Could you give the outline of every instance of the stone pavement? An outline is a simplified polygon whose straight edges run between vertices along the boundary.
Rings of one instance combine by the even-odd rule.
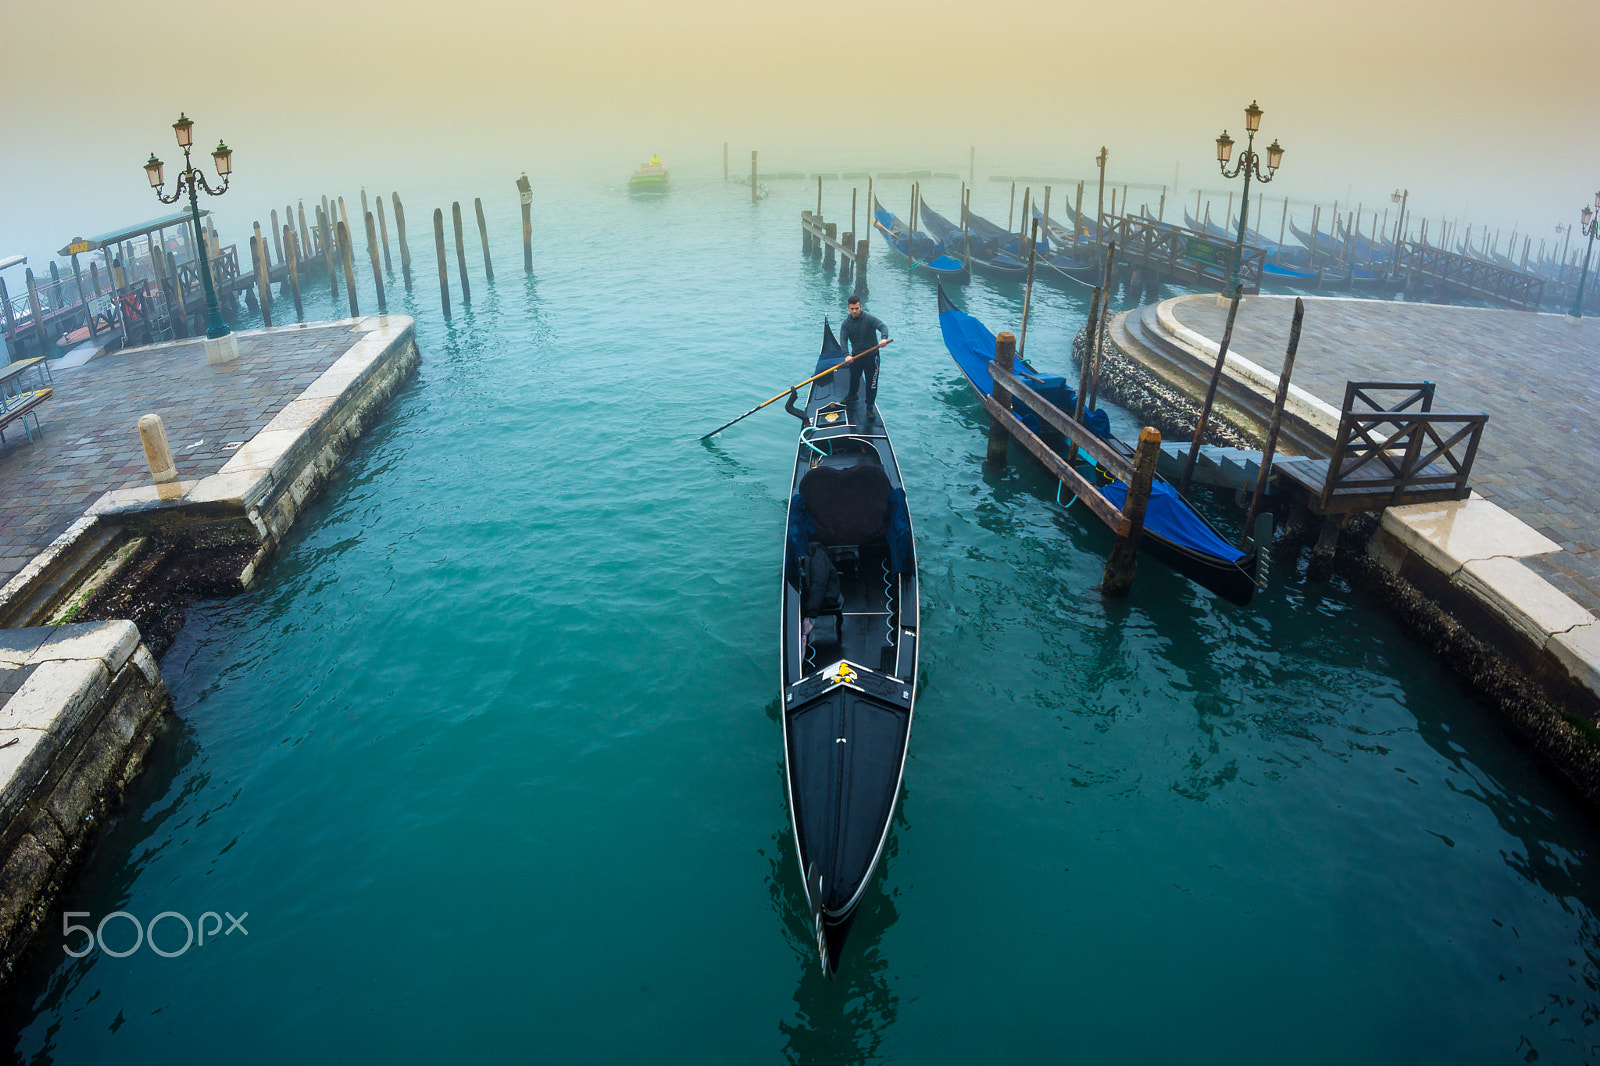
[[[0,449],[0,586],[77,519],[107,490],[151,484],[137,429],[137,418],[149,412],[163,417],[179,477],[188,480],[217,472],[241,444],[250,439],[364,335],[348,321],[239,334],[240,360],[226,367],[208,365],[200,339],[138,348],[103,355],[79,367],[54,372],[54,396],[38,409],[43,432],[30,443],[17,424]]]
[[[1473,488],[1561,546],[1563,551],[1530,557],[1523,562],[1591,612],[1600,615],[1600,317],[1571,322],[1565,315],[1343,298],[1308,298],[1293,382],[1338,409],[1349,380],[1430,380],[1438,385],[1434,410],[1490,414],[1473,470]],[[1293,313],[1292,296],[1247,297],[1240,305],[1230,350],[1274,373],[1281,367]],[[1215,342],[1221,338],[1227,311],[1212,298],[1175,300],[1171,310],[1180,323]]]

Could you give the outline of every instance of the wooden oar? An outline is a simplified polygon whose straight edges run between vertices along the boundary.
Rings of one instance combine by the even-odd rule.
[[[836,365],[818,373],[791,387],[786,389],[734,419],[698,439],[707,440],[729,427],[804,386],[845,366],[856,359],[872,353],[893,342],[891,338],[883,341],[873,347],[846,358]]]

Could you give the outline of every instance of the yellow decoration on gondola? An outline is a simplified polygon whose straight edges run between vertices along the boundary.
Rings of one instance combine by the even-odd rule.
[[[841,662],[833,678],[835,684],[853,682],[856,678],[855,672],[851,670],[850,666],[846,663]]]

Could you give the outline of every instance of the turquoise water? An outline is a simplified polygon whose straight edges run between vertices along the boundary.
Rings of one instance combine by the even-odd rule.
[[[777,709],[777,566],[795,424],[773,406],[705,446],[696,437],[810,372],[823,312],[842,315],[843,289],[800,253],[797,214],[816,194],[782,183],[756,208],[719,182],[679,187],[660,201],[628,200],[618,183],[541,189],[536,280],[522,274],[515,196],[491,203],[498,281],[488,286],[472,249],[474,305],[443,321],[429,252],[410,300],[391,291],[391,309],[416,315],[423,364],[300,523],[254,592],[198,606],[163,663],[178,719],[83,866],[63,909],[90,915],[247,912],[246,928],[181,954],[67,957],[51,932],[9,990],[15,1054],[40,1061],[1036,1062],[1274,1063],[1580,1061],[1594,1057],[1600,997],[1593,824],[1431,658],[1341,582],[1309,583],[1281,563],[1256,610],[1236,611],[1146,560],[1128,600],[1108,604],[1092,591],[1110,541],[1104,529],[1053,503],[1054,486],[1031,464],[986,470],[981,411],[939,343],[932,286],[893,269],[875,242],[869,305],[894,333],[880,399],[910,491],[924,585],[922,685],[898,825],[833,984],[819,975],[789,838]],[[1029,353],[1040,367],[1062,367],[1085,301],[1036,291]],[[976,282],[958,299],[995,329],[1016,323],[1021,293]],[[411,197],[413,248],[439,198]],[[133,942],[121,918],[105,928],[114,951]],[[160,944],[175,951],[183,931],[168,918]],[[622,237],[644,241],[649,257],[620,254]],[[333,315],[325,286],[309,313]]]

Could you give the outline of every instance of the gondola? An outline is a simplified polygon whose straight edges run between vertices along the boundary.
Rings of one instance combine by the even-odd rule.
[[[1254,544],[1242,551],[1229,542],[1170,485],[1158,478],[1152,486],[1139,549],[1231,603],[1246,607],[1255,595],[1260,551]],[[939,322],[945,345],[975,392],[986,397],[994,388],[988,367],[995,349],[995,336],[980,321],[955,306],[941,288],[938,297]],[[1071,411],[1076,405],[1076,395],[1057,378],[1041,374],[1019,357],[1014,368],[1019,377],[1047,383],[1047,389],[1034,388],[1062,410]],[[1126,493],[1126,485],[1100,471],[1104,495],[1119,508]],[[1135,450],[1110,434],[1105,422],[1090,427],[1115,449],[1131,460]],[[1017,412],[1026,424],[1032,412]]]
[[[908,253],[908,226],[885,208],[874,198],[873,225],[893,250],[914,260],[913,271],[934,276],[941,280],[964,284],[970,281],[970,268],[961,259],[946,253],[942,242],[930,238],[919,232],[910,240]]]
[[[892,823],[904,769],[917,682],[919,595],[913,538],[902,478],[884,424],[863,402],[845,403],[848,369],[818,379],[810,388],[795,456],[782,568],[780,681],[787,790],[798,861],[824,974],[833,977],[859,904],[880,861]],[[840,364],[845,355],[826,322],[816,373]]]
[[[937,235],[943,247],[949,250],[947,254],[958,255],[966,261],[972,269],[987,276],[1011,280],[1022,280],[1026,274],[1026,263],[1006,252],[996,251],[985,238],[969,230],[965,233],[947,219],[928,208],[924,199],[919,206],[919,212],[931,232]]]

